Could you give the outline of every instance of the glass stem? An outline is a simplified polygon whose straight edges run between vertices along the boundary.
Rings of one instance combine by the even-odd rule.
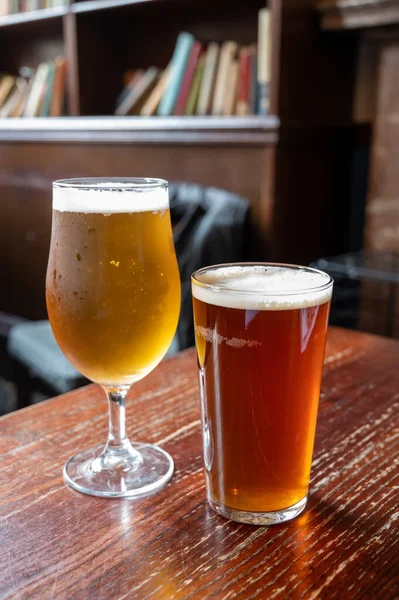
[[[109,462],[128,460],[136,460],[138,464],[141,462],[140,454],[133,448],[126,433],[125,399],[130,386],[122,386],[117,388],[104,388],[107,394],[109,406],[109,425],[108,440],[102,455]]]

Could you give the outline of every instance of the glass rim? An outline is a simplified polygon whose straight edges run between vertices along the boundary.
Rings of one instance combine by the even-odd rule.
[[[168,181],[164,179],[143,177],[84,177],[80,178],[61,179],[53,181],[53,188],[88,190],[93,189],[103,191],[119,190],[122,191],[129,191],[141,189],[146,190],[161,188],[168,189]]]
[[[267,262],[258,261],[260,262],[238,262],[212,265],[200,268],[191,274],[191,281],[194,285],[217,292],[221,292],[234,295],[257,296],[263,297],[286,296],[295,296],[304,294],[321,292],[330,288],[334,284],[334,279],[327,273],[319,269],[306,266],[287,263]],[[243,289],[231,288],[212,283],[203,282],[198,278],[201,274],[211,270],[225,269],[231,267],[257,267],[271,267],[286,268],[294,270],[300,270],[321,275],[327,278],[326,282],[322,284],[297,290],[284,290],[262,291],[251,289]]]

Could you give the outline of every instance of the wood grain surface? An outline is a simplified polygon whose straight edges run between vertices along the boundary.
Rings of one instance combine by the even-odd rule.
[[[163,491],[151,497],[134,501],[92,498],[75,492],[63,482],[61,472],[65,460],[76,451],[106,439],[106,402],[100,388],[94,385],[0,418],[1,479],[0,494],[0,598],[111,599],[115,598],[190,599],[265,598],[324,599],[399,598],[398,560],[398,456],[399,342],[334,328],[329,332],[309,502],[306,512],[290,523],[269,528],[260,528],[232,523],[216,515],[206,503],[202,465],[199,405],[195,355],[193,349],[162,363],[152,374],[136,385],[128,404],[128,430],[132,439],[159,443],[175,457],[175,476]]]

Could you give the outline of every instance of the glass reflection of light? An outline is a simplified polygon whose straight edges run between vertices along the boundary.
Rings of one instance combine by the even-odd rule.
[[[308,307],[301,309],[300,313],[301,333],[301,352],[304,353],[305,352],[316,321],[317,315],[319,310],[319,306],[312,307]]]

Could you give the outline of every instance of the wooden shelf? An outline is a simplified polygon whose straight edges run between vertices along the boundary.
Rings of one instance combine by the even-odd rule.
[[[172,144],[211,144],[261,146],[275,144],[278,139],[279,119],[273,116],[265,117],[250,117],[155,117],[151,118],[137,117],[80,117],[17,119],[0,119],[0,141],[57,142],[66,142],[70,141],[86,143],[107,142],[111,143]]]
[[[69,12],[69,6],[61,6],[52,8],[20,13],[0,17],[0,27],[7,27],[30,23],[38,22],[51,19],[60,18]]]
[[[395,0],[326,0],[318,4],[318,9],[322,16],[322,28],[327,30],[348,29],[362,28],[396,24],[399,23],[399,3]]]
[[[0,17],[0,27],[6,27],[38,22],[61,17],[69,13],[87,13],[132,6],[138,4],[158,2],[162,2],[162,0],[87,0],[82,2],[78,2],[68,5],[51,8],[13,14],[6,16]]]
[[[88,0],[81,2],[77,2],[71,5],[71,11],[75,13],[82,13],[98,11],[123,7],[136,4],[142,4],[157,1],[159,0]]]
[[[36,22],[54,18],[61,17],[71,12],[76,14],[83,13],[88,13],[115,9],[137,5],[156,3],[156,4],[175,3],[174,0],[87,0],[80,2],[76,2],[69,5],[20,13],[0,17],[0,27],[7,27],[12,25],[16,25]]]

